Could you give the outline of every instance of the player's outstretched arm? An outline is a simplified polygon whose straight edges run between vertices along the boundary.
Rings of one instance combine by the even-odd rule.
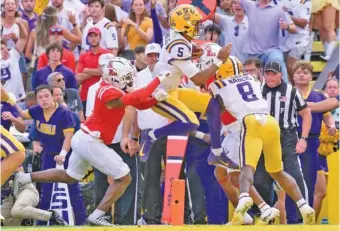
[[[151,82],[145,87],[124,95],[117,99],[112,100],[106,103],[107,108],[112,109],[110,108],[126,106],[130,105],[135,107],[138,108],[137,105],[142,103],[144,101],[148,100],[154,91],[159,85],[160,83],[170,76],[169,72],[159,75]]]
[[[308,103],[309,107],[311,108],[312,112],[326,112],[335,109],[339,107],[339,99],[337,98],[329,98],[325,100],[317,103]]]
[[[206,69],[194,75],[191,79],[195,84],[199,86],[204,85],[209,78],[213,75],[215,75],[220,66],[227,60],[230,54],[232,47],[231,43],[229,43],[229,44],[222,48],[219,52],[217,56],[216,62],[212,65]]]

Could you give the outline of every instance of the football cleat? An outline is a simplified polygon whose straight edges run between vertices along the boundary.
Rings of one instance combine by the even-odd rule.
[[[245,224],[244,218],[246,213],[251,206],[253,205],[253,201],[251,197],[244,197],[239,200],[238,205],[233,215],[233,216],[232,220],[226,225],[241,225]]]
[[[276,218],[279,218],[280,214],[279,210],[278,210],[275,208],[269,208],[262,213],[260,218],[257,224],[258,225],[265,225],[272,224],[274,223]]]
[[[308,225],[315,224],[315,213],[314,209],[309,206],[308,204],[305,204],[299,208],[300,211],[303,218],[303,224]]]
[[[59,226],[68,226],[68,223],[61,217],[59,213],[53,210],[47,210],[50,211],[52,214],[50,220],[52,223],[53,224]]]
[[[113,224],[108,221],[109,219],[109,217],[104,214],[105,215],[103,215],[99,217],[95,217],[90,215],[87,219],[87,222],[91,224],[91,225],[98,226],[108,226],[113,227],[117,226]]]
[[[228,154],[223,151],[220,156],[216,156],[213,152],[210,153],[207,160],[209,165],[217,165],[223,167],[225,167],[233,169],[239,169],[239,165],[237,164],[228,157],[227,155]]]

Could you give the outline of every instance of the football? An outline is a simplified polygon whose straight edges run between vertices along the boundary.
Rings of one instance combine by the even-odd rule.
[[[198,45],[194,43],[192,43],[192,59],[197,59],[201,57],[203,53],[203,49]]]

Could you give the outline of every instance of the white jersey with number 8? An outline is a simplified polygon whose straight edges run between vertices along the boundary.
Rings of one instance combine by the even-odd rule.
[[[240,121],[242,121],[244,117],[250,114],[269,114],[269,108],[266,100],[263,98],[261,90],[260,83],[254,79],[251,75],[239,75],[220,80],[215,81],[209,85],[209,90],[214,97],[219,97],[222,99],[224,107],[228,111],[236,118]]]

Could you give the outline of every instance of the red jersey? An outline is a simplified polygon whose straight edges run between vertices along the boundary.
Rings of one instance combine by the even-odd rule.
[[[86,120],[84,124],[89,130],[95,134],[96,132],[100,132],[99,137],[107,145],[111,144],[118,128],[121,122],[125,112],[125,107],[120,107],[109,109],[106,107],[106,103],[112,100],[120,98],[121,96],[125,94],[123,91],[115,87],[108,83],[102,82],[99,88],[96,93],[95,103],[94,107],[93,112]]]
[[[226,111],[221,114],[221,120],[223,124],[224,125],[228,125],[236,121],[237,119],[231,115],[228,111]],[[211,76],[207,81],[206,86],[207,84],[207,89],[211,83],[216,80],[215,76]]]

